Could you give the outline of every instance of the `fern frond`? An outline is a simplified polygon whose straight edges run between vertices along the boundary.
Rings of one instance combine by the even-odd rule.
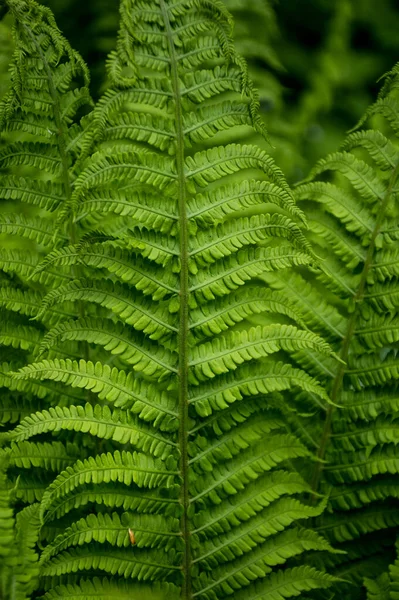
[[[152,296],[154,300],[163,299],[166,295],[177,294],[177,283],[178,279],[175,273],[166,272],[159,266],[157,270],[151,269],[152,273],[149,275],[149,265],[145,260],[137,258],[133,265],[131,259],[131,252],[112,247],[106,244],[97,244],[90,248],[81,250],[76,246],[68,246],[50,253],[35,270],[33,274],[40,277],[40,273],[46,274],[51,266],[52,271],[59,267],[83,264],[88,267],[107,270],[119,281],[129,283],[144,294]]]
[[[264,582],[256,582],[250,585],[247,593],[252,594],[252,597],[264,600],[268,599],[275,600],[298,596],[307,591],[328,588],[338,580],[331,576],[305,565],[301,567],[295,567],[291,569],[281,570],[274,573]],[[240,590],[236,595],[237,600],[243,600],[246,596],[244,590]]]
[[[43,294],[35,290],[30,289],[24,290],[17,288],[3,286],[5,287],[0,287],[0,306],[8,310],[30,317],[35,317],[37,314],[38,307],[40,307],[43,301]],[[61,309],[53,308],[46,311],[45,315],[43,315],[44,323],[51,326],[61,318],[66,318],[74,314]]]
[[[125,323],[146,334],[151,339],[157,340],[164,337],[169,338],[172,333],[176,333],[177,328],[166,306],[156,306],[148,300],[133,292],[125,285],[107,280],[82,280],[73,281],[50,292],[43,300],[39,314],[40,318],[48,314],[50,309],[54,311],[54,305],[71,301],[85,301],[95,303],[110,310]]]
[[[127,547],[132,545],[129,537],[129,530],[134,524],[135,544],[139,548],[162,548],[165,552],[176,543],[175,537],[179,536],[178,529],[179,523],[177,519],[168,518],[158,515],[132,515],[128,513],[123,513],[120,518],[116,512],[111,515],[89,515],[86,519],[82,519],[74,524],[47,546],[41,557],[41,561],[44,565],[54,556],[71,546],[82,545],[93,541],[101,543],[107,542],[116,547]]]
[[[289,353],[299,349],[307,348],[330,354],[330,347],[321,339],[308,332],[301,331],[290,325],[269,326],[252,328],[242,332],[230,332],[224,336],[194,348],[190,364],[190,382],[195,384],[202,380],[209,379],[221,374],[231,372],[246,361],[259,360],[282,349]]]
[[[7,388],[12,392],[23,393],[28,398],[35,397],[38,399],[47,399],[51,402],[58,403],[62,406],[74,403],[80,404],[84,399],[78,390],[70,390],[62,386],[43,381],[34,381],[26,379],[17,379],[12,376],[13,371],[20,367],[20,363],[2,363],[0,370],[0,382],[2,386]],[[31,404],[34,402],[31,399]]]
[[[202,336],[211,337],[227,330],[235,324],[256,315],[268,312],[284,315],[303,326],[300,314],[284,295],[265,287],[255,286],[245,286],[238,289],[236,293],[218,299],[214,302],[203,305],[192,311],[192,323],[189,328],[195,336]]]
[[[0,554],[2,558],[2,564],[0,570],[1,579],[0,580],[2,592],[5,596],[6,590],[5,586],[6,584],[6,574],[7,568],[10,564],[10,555],[12,551],[12,545],[14,534],[14,516],[13,509],[11,505],[11,493],[7,490],[6,483],[6,469],[8,465],[7,454],[2,457],[0,455],[0,463],[1,469],[0,474],[1,478],[0,499],[0,526],[2,534],[1,537]]]
[[[179,517],[180,513],[177,495],[178,491],[176,487],[163,488],[143,491],[143,489],[137,488],[128,488],[120,486],[114,483],[108,484],[97,484],[92,492],[89,488],[77,488],[72,492],[60,498],[53,499],[51,506],[45,514],[43,520],[45,523],[61,517],[73,510],[86,506],[88,504],[93,504],[97,507],[104,506],[116,509],[121,507],[126,511],[137,511],[138,513],[153,514],[163,513],[172,516]]]
[[[274,392],[286,390],[296,387],[316,395],[328,402],[328,397],[325,391],[316,380],[300,369],[296,369],[287,364],[279,362],[268,364],[263,362],[261,374],[256,367],[246,366],[240,368],[233,374],[219,377],[215,380],[197,388],[191,390],[189,402],[193,404],[197,413],[203,417],[210,415],[214,411],[220,411],[228,408],[230,404],[240,401],[247,397],[260,395],[265,396]]]
[[[139,194],[134,189],[127,186],[121,186],[123,190],[109,189],[103,195],[95,189],[87,191],[82,201],[77,208],[76,219],[76,223],[83,219],[83,223],[89,217],[95,215],[104,215],[113,214],[124,217],[130,217],[132,221],[132,225],[142,226],[152,230],[167,234],[175,234],[176,230],[177,216],[175,212],[173,197],[169,199],[170,205],[160,206],[159,201],[144,190]],[[126,190],[129,189],[129,199],[126,198]]]
[[[53,325],[70,313],[71,305],[64,310],[49,311],[41,323],[30,323],[24,317],[36,317],[43,297],[48,291],[75,277],[71,271],[56,269],[35,275],[35,269],[47,252],[68,243],[77,234],[70,222],[66,222],[56,231],[56,214],[62,204],[71,196],[79,148],[73,148],[73,140],[81,134],[80,116],[92,106],[88,88],[89,78],[87,69],[82,59],[70,46],[59,30],[50,11],[34,2],[22,0],[11,0],[4,3],[4,9],[11,13],[14,50],[10,64],[10,85],[0,104],[0,129],[5,141],[0,150],[0,198],[4,205],[0,221],[1,247],[0,270],[7,285],[1,286],[2,323],[1,342],[2,360],[15,361],[18,368],[30,361],[48,326]],[[28,407],[38,411],[43,408],[42,400],[56,400],[57,390],[46,385],[17,383],[10,378],[8,365],[4,365],[0,377],[6,417],[3,422],[17,421],[25,415]],[[39,499],[42,492],[43,480],[37,487],[24,470],[20,478],[20,490],[16,490],[16,496],[25,500]],[[52,464],[32,446],[32,465],[43,473]],[[60,402],[71,402],[61,391]],[[63,356],[68,356],[72,348],[65,346]],[[10,412],[10,405],[14,400],[15,410]],[[77,313],[73,306],[71,316]],[[63,469],[62,461],[57,465]]]
[[[37,218],[27,218],[22,215],[14,214],[9,215],[2,215],[0,222],[0,234],[17,235],[32,240],[42,247],[53,247],[54,243],[54,229],[51,222],[45,219]]]
[[[98,593],[100,597],[126,589],[123,578],[139,582],[132,593],[145,593],[142,581],[151,582],[149,599],[172,592],[175,597],[220,600],[230,595],[280,599],[331,586],[337,579],[305,564],[307,551],[333,552],[330,544],[317,533],[303,529],[302,521],[321,515],[327,503],[322,499],[315,507],[308,503],[309,486],[294,468],[313,455],[285,426],[286,398],[294,390],[308,391],[323,405],[330,401],[317,379],[301,367],[295,356],[301,352],[339,362],[327,343],[307,329],[287,294],[272,291],[261,276],[280,274],[292,266],[315,265],[317,258],[302,230],[305,219],[281,170],[260,145],[232,142],[229,134],[244,130],[265,139],[256,96],[244,62],[232,44],[232,18],[220,0],[123,0],[117,46],[108,59],[110,87],[81,125],[71,112],[88,97],[81,87],[69,89],[77,72],[86,84],[86,69],[57,33],[51,38],[62,61],[52,63],[55,89],[62,92],[67,164],[51,134],[39,146],[20,140],[4,153],[3,163],[17,164],[25,179],[36,165],[42,165],[57,185],[62,174],[65,188],[36,189],[28,197],[33,205],[53,208],[60,235],[40,257],[9,269],[30,287],[43,286],[37,319],[43,331],[39,341],[39,361],[19,365],[10,383],[19,391],[38,389],[50,404],[26,417],[5,436],[10,451],[32,450],[31,464],[46,465],[49,439],[54,444],[70,438],[83,450],[78,459],[55,475],[44,491],[39,475],[33,472],[31,490],[24,479],[24,497],[35,494],[40,498],[41,539],[40,580],[45,596]],[[39,107],[43,127],[51,118],[52,93],[43,94]],[[58,387],[66,389],[58,404],[53,395]],[[109,589],[98,577],[113,576]],[[79,360],[68,358],[69,341]],[[47,23],[49,12],[33,6]],[[16,198],[27,195],[20,180]],[[40,126],[34,118],[26,129]]]
[[[270,203],[283,208],[294,217],[304,220],[303,213],[295,204],[290,193],[278,186],[268,181],[260,181],[251,179],[238,183],[230,184],[220,188],[213,189],[208,192],[200,193],[189,199],[188,209],[188,213],[192,219],[203,225],[221,222],[237,211],[247,209],[265,203]]]
[[[318,519],[321,532],[343,549],[353,540],[364,540],[364,551],[351,566],[351,558],[342,570],[347,569],[349,582],[361,581],[369,575],[373,541],[369,534],[382,531],[385,536],[395,535],[398,527],[396,491],[392,488],[392,478],[397,474],[398,464],[396,422],[397,374],[397,315],[396,289],[397,281],[397,184],[399,172],[398,135],[393,110],[397,110],[397,71],[393,69],[379,99],[367,113],[361,124],[368,127],[349,135],[340,152],[336,152],[318,162],[305,182],[298,187],[296,198],[311,211],[310,238],[316,245],[316,253],[322,257],[319,270],[303,277],[296,274],[286,277],[284,273],[268,274],[263,278],[280,292],[290,293],[297,310],[302,311],[306,322],[320,334],[325,335],[345,364],[319,360],[308,351],[298,352],[295,356],[302,368],[319,377],[332,402],[325,413],[314,409],[311,418],[317,415],[318,423],[312,426],[318,433],[319,458],[326,462],[316,463],[312,473],[312,490],[330,490],[330,512]],[[312,405],[312,399],[305,391],[299,398]],[[304,428],[307,421],[306,415],[302,420]],[[382,572],[376,567],[376,575]]]
[[[331,547],[319,536],[310,530],[299,528],[286,530],[260,546],[250,559],[239,558],[232,562],[230,573],[224,565],[212,570],[212,578],[204,571],[200,577],[202,587],[201,597],[215,599],[222,593],[233,593],[241,588],[241,583],[243,579],[249,583],[260,572],[265,576],[273,571],[273,566],[283,564],[292,557],[305,551],[324,550],[330,551]]]

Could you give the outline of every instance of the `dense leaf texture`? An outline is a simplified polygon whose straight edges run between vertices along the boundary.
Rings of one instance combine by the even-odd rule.
[[[292,466],[297,459],[311,460],[311,454],[298,437],[288,432],[282,419],[288,390],[304,390],[327,403],[327,396],[314,377],[294,363],[295,353],[309,351],[323,360],[337,360],[322,338],[302,328],[291,303],[262,283],[258,276],[315,261],[300,227],[303,217],[280,170],[259,146],[224,142],[232,131],[263,132],[256,99],[242,59],[236,54],[231,38],[231,19],[221,2],[205,0],[123,0],[117,48],[107,60],[111,85],[68,147],[76,149],[78,160],[57,220],[76,228],[39,263],[24,267],[31,280],[50,284],[39,311],[30,308],[31,296],[13,294],[23,310],[53,327],[33,341],[37,360],[5,378],[11,388],[36,390],[51,401],[60,389],[58,405],[29,414],[7,436],[12,469],[40,471],[35,492],[40,501],[41,536],[40,585],[48,598],[142,596],[150,600],[172,597],[218,600],[233,594],[239,598],[286,598],[330,586],[335,578],[304,563],[303,552],[333,550],[320,534],[306,528],[307,520],[322,513],[326,503],[308,504],[309,487]],[[56,174],[63,164],[51,142],[36,158],[36,146],[15,147],[13,155],[4,154],[4,161],[29,161]],[[10,219],[3,227],[33,235],[23,222]],[[58,52],[57,38],[46,42],[46,52]],[[25,19],[27,5],[18,2],[18,18]],[[48,230],[42,229],[39,240],[48,242]],[[262,313],[262,324],[254,324],[254,316]],[[40,183],[36,194],[50,193]],[[79,460],[69,461],[79,446]]]
[[[57,214],[60,208],[71,196],[79,149],[78,140],[82,132],[79,111],[85,112],[92,106],[87,87],[88,75],[86,67],[79,55],[72,50],[57,28],[50,11],[33,3],[13,1],[7,4],[14,22],[13,32],[15,48],[10,68],[11,84],[0,105],[0,122],[3,141],[0,152],[0,199],[1,207],[0,230],[0,338],[2,411],[0,421],[5,428],[22,418],[34,408],[38,409],[47,405],[42,402],[44,396],[52,396],[49,388],[14,385],[7,373],[32,360],[48,327],[69,314],[76,314],[78,309],[72,305],[59,310],[47,312],[42,319],[32,320],[38,313],[43,299],[48,291],[70,280],[75,274],[69,269],[48,269],[46,273],[35,275],[35,267],[49,251],[68,243],[76,237],[76,229],[71,220],[56,228]],[[66,355],[79,349],[77,345],[73,348],[64,348]]]
[[[0,105],[0,122],[2,137],[0,153],[0,201],[1,205],[0,232],[0,349],[1,363],[0,372],[1,400],[0,423],[2,435],[29,414],[59,403],[70,404],[72,397],[58,386],[12,380],[10,373],[33,360],[48,327],[79,313],[77,304],[64,305],[60,310],[50,311],[35,321],[43,299],[49,291],[77,275],[70,269],[50,269],[36,276],[35,268],[47,253],[76,239],[77,231],[70,219],[57,226],[57,213],[71,196],[79,152],[80,116],[90,108],[87,67],[60,34],[50,11],[31,2],[10,1],[8,5],[14,25],[13,30],[15,49],[10,66],[11,84]],[[46,487],[58,473],[75,462],[79,454],[78,447],[73,443],[54,442],[49,435],[47,440],[16,442],[0,452],[0,461],[8,463],[8,478],[1,481],[1,496],[10,506],[15,503],[15,514],[4,504],[1,509],[5,521],[1,536],[4,549],[1,553],[0,594],[3,599],[17,600],[29,598],[38,586],[38,557],[35,552],[40,526],[38,504]],[[78,356],[82,348],[75,344],[52,353],[57,356]],[[81,402],[82,394],[75,394],[74,402]]]
[[[349,554],[336,562],[337,571],[358,586],[365,576],[378,575],[390,560],[396,532],[399,524],[396,485],[398,470],[397,389],[398,373],[397,352],[398,272],[397,268],[398,246],[397,242],[399,153],[398,138],[398,70],[396,66],[387,76],[378,100],[369,110],[361,124],[363,128],[349,135],[342,150],[322,160],[313,168],[309,181],[298,187],[297,197],[309,211],[311,237],[323,258],[319,269],[311,279],[308,275],[272,276],[276,289],[291,293],[293,301],[308,323],[331,343],[344,362],[340,364],[318,358],[311,352],[297,352],[296,359],[323,382],[333,403],[319,414],[319,421],[313,415],[309,438],[326,465],[316,465],[312,477],[314,490],[330,490],[330,514],[317,519],[316,528]],[[315,407],[311,397],[302,395],[302,401]],[[359,588],[358,594],[350,587],[351,598],[363,597]],[[353,570],[350,561],[357,561]]]

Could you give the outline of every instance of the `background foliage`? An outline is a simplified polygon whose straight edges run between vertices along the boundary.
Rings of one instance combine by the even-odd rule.
[[[379,87],[377,81],[397,61],[399,16],[395,0],[380,0],[377,8],[374,0],[247,0],[225,0],[235,19],[234,34],[237,49],[249,62],[251,76],[261,93],[261,109],[274,144],[277,161],[292,182],[302,179],[317,159],[334,150],[341,142],[346,131],[351,129],[377,94]],[[118,3],[105,0],[81,2],[77,0],[44,0],[54,13],[71,45],[81,53],[92,73],[91,92],[96,99],[104,83],[105,74],[104,61],[107,53],[114,47],[118,21]],[[77,23],[81,23],[87,35],[81,36]]]

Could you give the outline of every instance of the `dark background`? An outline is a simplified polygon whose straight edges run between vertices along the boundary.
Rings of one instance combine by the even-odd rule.
[[[292,182],[304,177],[316,159],[339,147],[346,131],[354,126],[368,105],[376,98],[380,85],[377,80],[399,60],[399,0],[280,0],[224,0],[235,17],[235,39],[240,52],[247,58],[251,73],[260,92],[262,112],[273,142],[275,158]],[[92,76],[92,94],[96,99],[105,88],[106,75],[105,60],[108,52],[114,48],[119,16],[117,0],[42,0],[51,8],[72,46],[79,50],[89,66]]]

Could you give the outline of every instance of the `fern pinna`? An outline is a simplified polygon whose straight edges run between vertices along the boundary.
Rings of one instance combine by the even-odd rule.
[[[292,363],[291,355],[305,349],[329,358],[331,348],[318,336],[296,325],[296,314],[285,297],[262,284],[259,275],[315,260],[297,222],[303,220],[283,176],[266,153],[255,146],[222,143],[230,128],[253,129],[263,135],[256,99],[243,63],[232,46],[230,17],[221,3],[207,0],[123,1],[121,7],[121,23],[117,49],[109,56],[108,67],[111,85],[76,137],[77,161],[57,222],[59,232],[65,219],[85,233],[49,253],[33,270],[31,279],[47,280],[54,273],[71,273],[72,279],[49,290],[37,315],[38,320],[72,305],[77,316],[60,320],[38,341],[37,360],[14,373],[14,384],[30,391],[32,385],[56,385],[74,391],[57,405],[31,414],[7,434],[7,459],[60,471],[40,498],[40,588],[46,598],[142,596],[149,599],[180,598],[219,599],[234,593],[234,598],[280,598],[329,587],[335,578],[302,562],[289,564],[306,551],[334,552],[326,540],[306,526],[307,520],[322,513],[325,502],[309,503],[310,487],[292,466],[297,458],[313,459],[304,444],[286,430],[281,414],[286,390],[300,389],[328,401],[317,381]],[[71,455],[63,441],[72,431],[81,450],[80,458],[65,468],[54,456],[58,442]],[[80,349],[85,342],[86,354],[78,360],[53,354],[56,348]],[[31,3],[15,2],[23,11],[16,18],[29,18]],[[43,42],[48,53],[58,50],[57,38]],[[258,313],[262,313],[262,325],[252,325]],[[40,26],[31,34],[43,39]]]
[[[361,588],[364,577],[379,575],[391,560],[399,523],[397,475],[398,471],[397,389],[398,371],[397,347],[398,337],[398,215],[397,208],[399,161],[398,134],[398,91],[399,71],[397,65],[387,76],[378,100],[368,111],[358,128],[347,137],[342,150],[320,161],[312,170],[309,180],[297,188],[297,198],[311,215],[309,227],[316,250],[323,258],[319,270],[311,277],[292,274],[288,277],[277,275],[271,283],[275,288],[290,294],[305,321],[329,341],[343,360],[341,364],[301,351],[296,357],[300,364],[310,370],[330,391],[330,405],[319,408],[308,395],[300,397],[313,416],[307,427],[307,440],[326,464],[318,463],[313,472],[313,490],[330,492],[328,512],[316,521],[317,530],[326,535],[334,546],[347,552],[326,561],[336,566],[338,574],[357,585],[348,587],[347,592],[351,598],[365,598]]]

